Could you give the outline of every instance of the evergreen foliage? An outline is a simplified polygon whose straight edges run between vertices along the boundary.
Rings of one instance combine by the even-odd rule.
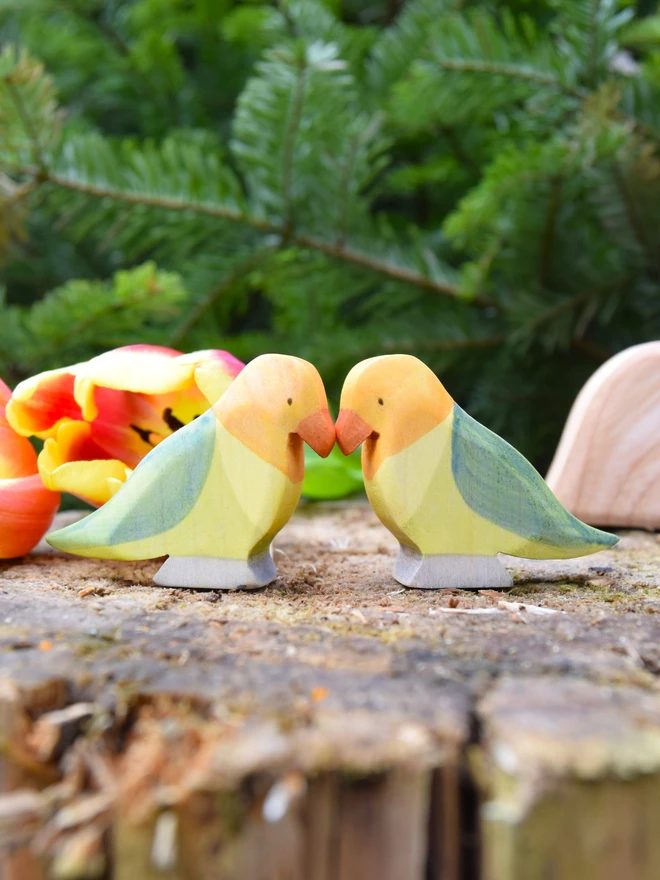
[[[221,347],[247,359],[267,350],[291,352],[316,362],[336,400],[344,376],[357,359],[399,350],[417,354],[439,373],[461,405],[545,467],[573,397],[588,375],[613,352],[660,334],[660,15],[644,15],[620,0],[550,0],[536,4],[509,2],[282,0],[278,4],[215,0],[0,0],[0,242],[5,290],[0,336],[0,373],[9,381],[122,344],[146,340],[185,349]]]

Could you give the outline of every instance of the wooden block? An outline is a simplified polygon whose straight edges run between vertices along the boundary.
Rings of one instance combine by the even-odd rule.
[[[660,342],[655,341],[631,347],[607,361],[589,380],[579,394],[572,408],[547,478],[548,485],[572,513],[591,524],[651,529],[660,529]]]
[[[505,680],[483,701],[479,712],[484,723],[483,752],[490,774],[482,817],[484,847],[483,880],[524,880],[541,877],[551,880],[653,880],[660,876],[660,836],[656,833],[660,816],[660,703],[655,694],[642,696],[634,690],[617,690],[586,682],[538,680]]]
[[[256,589],[270,584],[277,576],[277,571],[269,551],[259,556],[253,556],[246,560],[205,557],[170,556],[153,577],[155,585],[174,587],[187,587],[199,589]]]
[[[214,407],[160,443],[141,463],[121,489],[103,507],[81,521],[49,535],[48,540],[55,548],[80,555],[125,560],[170,556],[154,579],[158,585],[214,589],[258,588],[272,582],[278,574],[269,552],[271,541],[292,515],[300,497],[304,472],[303,440],[322,456],[328,456],[336,438],[321,377],[313,366],[300,359],[276,354],[261,356],[245,367]]]
[[[393,770],[388,773],[355,781],[342,787],[339,800],[339,814],[335,854],[336,874],[337,880],[358,880],[371,877],[381,880],[424,880],[425,874],[430,782],[430,773]]]
[[[395,579],[404,586],[428,589],[448,588],[463,589],[481,589],[485,583],[491,588],[508,588],[514,585],[512,577],[495,556],[450,554],[424,555],[402,543],[392,572]]]
[[[616,537],[588,526],[571,515],[555,497],[536,470],[510,445],[470,417],[453,400],[435,375],[420,361],[408,355],[390,355],[366,360],[352,369],[344,384],[337,427],[338,445],[346,455],[363,443],[362,459],[366,491],[375,513],[400,542],[400,551],[393,576],[406,587],[475,589],[512,586],[512,579],[496,557],[498,553],[538,559],[569,558],[595,553],[618,542]]]
[[[434,771],[431,778],[431,794],[429,819],[428,857],[427,880],[460,880],[462,864],[466,861],[461,858],[462,838],[464,831],[464,812],[461,808],[461,797],[460,772],[455,763],[448,762],[447,765]]]

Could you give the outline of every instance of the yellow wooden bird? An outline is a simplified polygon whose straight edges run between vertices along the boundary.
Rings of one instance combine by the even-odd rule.
[[[508,443],[476,421],[456,405],[434,373],[419,360],[406,354],[367,359],[354,367],[345,380],[336,430],[339,447],[347,455],[363,442],[362,461],[367,493],[374,511],[401,544],[393,576],[405,586],[475,588],[511,586],[512,579],[495,555],[500,552],[529,558],[567,558],[595,553],[618,542],[618,537],[583,524],[561,505],[533,466]]]
[[[153,580],[159,585],[228,589],[265,586],[277,576],[269,549],[272,539],[292,515],[300,497],[304,474],[303,440],[324,458],[334,446],[335,434],[322,381],[315,367],[301,359],[272,353],[257,358],[244,368],[214,407],[160,443],[138,466],[123,487],[100,509],[79,522],[51,534],[47,540],[58,549],[85,556],[129,560],[170,555]]]

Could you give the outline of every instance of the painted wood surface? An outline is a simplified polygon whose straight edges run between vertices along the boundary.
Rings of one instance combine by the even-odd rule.
[[[362,459],[367,493],[376,514],[399,541],[402,549],[393,574],[404,586],[478,588],[511,586],[511,579],[496,558],[498,553],[537,559],[569,558],[591,554],[615,544],[617,537],[585,525],[563,507],[531,464],[504,440],[474,420],[455,403],[433,372],[417,359],[407,355],[392,355],[369,359],[352,368],[344,385],[337,427],[338,444],[346,455],[363,443]]]
[[[159,585],[225,589],[262,587],[276,578],[276,569],[269,552],[271,541],[291,516],[300,498],[304,473],[303,440],[322,456],[328,456],[336,439],[321,378],[313,365],[300,359],[276,354],[257,357],[240,374],[220,400],[204,414],[160,443],[143,461],[119,492],[94,514],[49,536],[52,547],[79,555],[126,560],[170,556],[153,580]]]
[[[549,486],[566,507],[582,519],[595,525],[660,529],[660,340],[631,347],[606,362],[587,382],[574,403],[547,478]]]

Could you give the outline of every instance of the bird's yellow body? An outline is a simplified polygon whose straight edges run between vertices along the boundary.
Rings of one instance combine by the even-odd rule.
[[[522,537],[481,516],[468,506],[458,488],[452,472],[452,442],[454,415],[452,411],[441,423],[405,449],[384,459],[370,480],[366,479],[365,484],[370,503],[383,523],[401,542],[419,550],[424,557],[438,554],[491,555],[502,553],[529,558],[568,558],[576,555],[576,547],[543,543]],[[603,545],[585,543],[582,552],[597,552]],[[362,455],[369,458],[368,441]]]
[[[214,433],[213,454],[205,482],[197,501],[187,514],[172,527],[151,536],[114,544],[107,543],[94,546],[74,547],[78,555],[125,560],[145,559],[166,555],[189,557],[215,557],[246,560],[267,550],[273,538],[288,521],[295,509],[302,491],[302,479],[293,483],[284,472],[259,456],[228,431],[216,418],[209,422]],[[135,498],[141,516],[157,523],[162,509],[149,504],[149,499]],[[141,489],[131,476],[122,491],[124,503],[130,505],[132,493]],[[172,473],[164,469],[161,479],[172,484]],[[68,549],[63,539],[57,545],[62,549]],[[302,446],[298,454],[303,455]]]

